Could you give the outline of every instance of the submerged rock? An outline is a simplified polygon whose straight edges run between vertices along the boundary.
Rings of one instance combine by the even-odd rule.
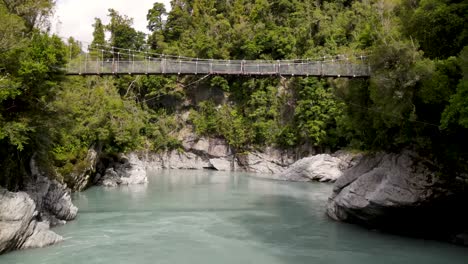
[[[447,187],[447,183],[440,180],[436,173],[436,168],[434,164],[409,151],[396,154],[389,154],[381,153],[364,156],[357,165],[348,170],[336,181],[332,195],[329,199],[327,207],[327,215],[336,220],[357,223],[376,228],[380,228],[397,232],[426,237],[448,239],[455,234],[460,234],[459,229],[466,225],[467,213],[461,208],[466,205],[466,194],[454,192],[454,188]],[[464,236],[459,235],[459,240]]]

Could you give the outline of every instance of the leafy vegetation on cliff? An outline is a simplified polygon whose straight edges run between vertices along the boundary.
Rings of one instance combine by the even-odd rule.
[[[102,146],[105,152],[117,152],[147,147],[156,151],[181,147],[176,135],[184,126],[191,125],[198,134],[225,138],[234,149],[241,151],[268,145],[289,148],[306,145],[321,150],[348,147],[363,149],[396,151],[405,148],[413,148],[439,161],[448,169],[458,171],[466,170],[468,121],[468,2],[460,0],[343,0],[337,1],[287,0],[236,0],[226,1],[204,0],[173,0],[169,11],[158,2],[147,13],[149,36],[133,28],[132,19],[112,9],[107,10],[110,21],[106,26],[99,17],[95,19],[92,48],[113,47],[148,50],[158,53],[218,59],[272,59],[319,58],[323,56],[343,54],[347,56],[369,54],[373,75],[370,79],[266,78],[257,79],[242,77],[153,77],[89,78],[64,77],[62,70],[69,59],[78,58],[85,47],[72,38],[65,42],[48,33],[47,19],[55,1],[0,1],[0,166],[2,170],[0,185],[10,188],[21,188],[22,175],[27,173],[29,159],[36,152],[53,173],[67,181],[67,175],[78,166],[91,146]]]

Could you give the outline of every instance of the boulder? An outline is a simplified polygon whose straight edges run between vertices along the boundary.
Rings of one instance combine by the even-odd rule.
[[[343,160],[332,156],[328,154],[320,154],[310,157],[304,158],[298,161],[293,164],[287,169],[281,173],[274,175],[274,179],[289,181],[299,181],[306,182],[310,181],[333,182],[337,180],[343,173],[344,170],[348,168],[350,164]]]
[[[209,162],[212,168],[219,171],[231,171],[231,161],[221,158],[217,158],[219,159],[210,159]]]
[[[320,154],[304,158],[294,163],[287,170],[275,176],[280,180],[297,181],[310,181],[331,182],[335,182],[340,177],[341,177],[344,171],[356,165],[358,161],[362,158],[362,154],[356,154],[346,151],[339,151],[333,154]]]
[[[455,192],[455,188],[449,187],[447,181],[440,179],[437,174],[437,166],[432,162],[408,150],[401,153],[395,154],[380,153],[367,155],[360,160],[357,165],[348,170],[336,181],[333,192],[327,204],[327,215],[336,220],[362,224],[374,228],[389,230],[395,232],[427,237],[449,239],[455,234],[460,234],[460,228],[466,225],[467,216],[465,210],[460,210],[466,203],[466,194]]]
[[[57,243],[63,240],[62,237],[49,230],[49,223],[39,221],[39,213],[36,209],[36,205],[33,199],[30,198],[28,194],[24,192],[12,193],[0,188],[0,254],[11,250],[18,249],[41,247]]]
[[[63,237],[50,230],[50,225],[46,222],[38,222],[32,221],[36,223],[33,229],[32,235],[27,238],[23,244],[20,249],[36,248],[40,248],[55,244],[64,241]]]

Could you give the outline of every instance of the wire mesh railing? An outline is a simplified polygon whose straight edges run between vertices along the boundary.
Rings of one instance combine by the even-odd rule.
[[[349,57],[342,55],[322,57],[316,60],[303,59],[289,60],[225,60],[205,59],[159,54],[146,51],[140,51],[97,45],[99,47],[88,47],[88,52],[82,54],[72,61],[70,52],[70,61],[66,68],[66,73],[70,75],[122,75],[126,74],[135,75],[196,75],[200,74],[209,75],[249,75],[253,76],[264,75],[297,76],[318,76],[341,77],[366,77],[370,75],[370,68],[366,56],[355,56]]]
[[[113,59],[103,60],[98,59],[92,60],[74,61],[69,63],[66,70],[67,74],[72,75],[121,75],[125,74],[136,75],[195,75],[199,74],[226,75],[250,75],[254,76],[263,75],[302,76],[358,77],[366,77],[370,75],[370,70],[368,64],[364,61],[353,62],[347,61],[301,61],[297,62],[291,61],[250,61],[246,60],[242,61],[218,60],[180,60],[160,58],[150,58],[143,60],[117,60]]]

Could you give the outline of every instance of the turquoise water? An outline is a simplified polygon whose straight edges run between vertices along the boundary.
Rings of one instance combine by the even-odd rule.
[[[468,249],[443,243],[400,237],[367,230],[356,226],[332,221],[324,215],[326,200],[332,189],[331,185],[315,183],[307,184],[270,181],[251,177],[240,173],[226,173],[210,171],[159,171],[151,174],[148,185],[108,189],[95,187],[74,196],[75,202],[80,209],[78,219],[54,230],[66,238],[66,242],[47,248],[13,252],[0,257],[0,263],[34,264],[77,263],[169,263],[173,264],[184,263],[253,263],[257,264],[294,263],[345,263],[350,264],[383,263],[425,263],[468,263]]]

